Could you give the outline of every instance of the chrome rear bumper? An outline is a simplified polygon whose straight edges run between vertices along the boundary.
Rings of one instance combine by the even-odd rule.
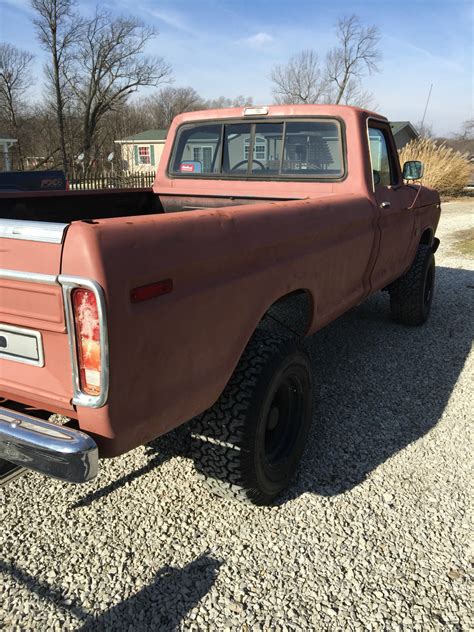
[[[83,483],[92,479],[98,474],[98,449],[96,443],[87,434],[65,426],[61,426],[5,408],[0,407],[0,457],[16,465],[39,472],[48,476],[74,483]]]

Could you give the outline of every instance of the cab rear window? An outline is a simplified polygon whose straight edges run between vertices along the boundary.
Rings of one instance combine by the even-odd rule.
[[[340,179],[344,174],[341,127],[337,120],[317,119],[274,122],[233,122],[184,125],[178,131],[173,154],[170,165],[170,172],[173,176],[192,177],[259,178],[263,179],[280,178],[307,177],[314,179]]]

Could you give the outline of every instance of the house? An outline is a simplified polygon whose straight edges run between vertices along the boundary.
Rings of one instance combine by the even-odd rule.
[[[152,129],[132,135],[121,140],[114,140],[116,144],[120,145],[123,169],[127,171],[138,172],[155,172],[166,142],[167,130],[163,129]]]
[[[11,163],[10,152],[11,147],[18,142],[16,138],[15,140],[10,134],[4,132],[0,132],[0,170],[6,171],[10,171],[11,167]]]
[[[417,131],[412,124],[408,121],[391,121],[390,124],[394,138],[397,149],[399,150],[401,149],[412,140],[416,139],[420,136]]]

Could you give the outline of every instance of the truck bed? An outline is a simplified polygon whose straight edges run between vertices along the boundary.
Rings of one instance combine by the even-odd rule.
[[[156,193],[150,188],[134,189],[81,191],[15,192],[0,192],[0,218],[8,219],[67,223],[80,220],[84,221],[101,219],[155,214],[250,204],[262,201],[277,201],[282,198],[231,196],[214,196],[204,195],[188,196]]]

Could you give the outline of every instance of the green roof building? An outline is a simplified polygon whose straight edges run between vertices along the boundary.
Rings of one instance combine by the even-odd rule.
[[[138,172],[155,172],[162,154],[167,134],[167,130],[163,129],[152,129],[137,133],[119,140],[113,141],[121,147],[122,164],[125,171]]]
[[[390,124],[394,138],[397,149],[401,149],[409,142],[419,137],[419,135],[417,131],[412,124],[408,121],[394,121],[389,123]]]

